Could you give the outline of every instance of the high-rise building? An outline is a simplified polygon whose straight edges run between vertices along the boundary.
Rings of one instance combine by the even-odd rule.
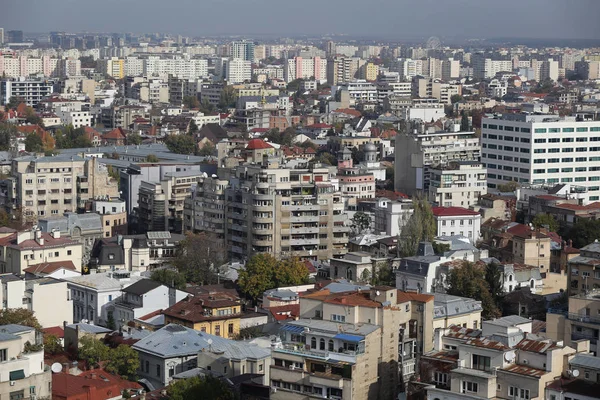
[[[582,191],[587,194],[585,201],[600,201],[600,167],[596,166],[600,160],[600,121],[579,120],[574,117],[560,117],[556,115],[506,114],[496,118],[484,118],[482,122],[482,161],[488,169],[488,186],[493,189],[504,183],[513,181],[523,184],[552,184],[567,183],[580,186]]]
[[[6,80],[0,81],[0,104],[4,105],[10,101],[11,97],[15,97],[20,99],[30,106],[36,106],[40,101],[49,96],[53,93],[53,83],[46,80],[42,80],[26,79],[22,77],[16,80]]]
[[[290,82],[296,79],[314,79],[321,82],[327,80],[327,67],[328,61],[319,57],[304,58],[302,57],[295,57],[292,59],[288,59],[284,66],[284,78],[286,82]]]
[[[252,77],[251,61],[247,61],[239,58],[219,58],[216,63],[215,68],[215,74],[220,77],[220,79],[227,81],[228,84],[234,84],[246,82],[250,82]]]
[[[409,194],[428,193],[433,170],[435,166],[447,164],[453,161],[479,161],[481,154],[481,148],[478,138],[471,132],[439,132],[428,134],[400,134],[396,136],[395,151],[395,190]]]
[[[0,45],[3,44],[4,44],[4,28],[0,28]]]
[[[255,55],[255,45],[253,42],[249,42],[244,40],[245,41],[236,41],[232,43],[231,52],[231,56],[235,59],[240,59],[246,61],[250,61],[250,62],[254,61]]]
[[[24,39],[23,31],[19,30],[12,30],[6,32],[6,42],[11,43],[21,43],[25,40]]]
[[[441,165],[431,170],[430,184],[429,189],[429,201],[438,206],[449,207],[462,207],[467,208],[472,205],[476,204],[481,196],[487,194],[487,189],[486,170],[479,161],[467,161],[463,162],[449,163],[445,165]]]
[[[336,57],[327,61],[327,83],[334,85],[348,82],[356,78],[358,72],[361,66],[366,63],[365,61],[354,57]]]
[[[509,72],[513,70],[513,64],[511,60],[499,60],[493,59],[488,56],[484,54],[476,54],[472,57],[473,71],[473,75],[475,79],[488,79],[492,78],[499,72]]]

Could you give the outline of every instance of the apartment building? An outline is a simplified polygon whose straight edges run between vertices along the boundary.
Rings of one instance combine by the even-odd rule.
[[[600,358],[594,356],[590,354],[585,354],[579,353],[570,359],[568,365],[567,379],[561,378],[555,380],[546,387],[546,398],[548,399],[567,400],[565,399],[592,400],[597,398],[600,379]]]
[[[486,176],[487,171],[479,161],[460,161],[438,166],[431,170],[431,174],[429,190],[429,201],[438,206],[451,207],[462,207],[469,208],[469,206],[476,204],[481,196],[487,194],[487,181]]]
[[[274,389],[272,399],[303,399],[309,396],[344,399],[394,399],[415,372],[415,361],[417,354],[432,348],[433,296],[400,292],[392,287],[375,287],[365,291],[357,290],[334,293],[328,288],[300,296],[300,319],[286,322],[281,329],[281,343],[277,343],[272,350],[271,385]]]
[[[92,212],[99,214],[101,218],[101,224],[103,232],[103,237],[112,237],[120,234],[123,235],[128,233],[127,218],[126,203],[124,200],[106,197],[107,198],[92,201],[91,208]]]
[[[355,57],[335,57],[327,61],[327,83],[333,85],[349,82],[356,78],[361,66],[366,63],[365,61]]]
[[[594,166],[600,159],[600,145],[596,145],[600,140],[600,121],[579,120],[574,117],[560,117],[556,115],[506,114],[498,118],[484,118],[482,122],[482,162],[488,170],[488,187],[494,188],[506,182],[514,181],[524,184],[547,184],[570,183],[587,189],[584,203],[600,200],[600,167]]]
[[[258,165],[242,165],[232,170],[228,176],[205,178],[202,185],[196,185],[196,191],[186,210],[186,225],[212,232],[224,241],[233,259],[244,259],[258,252],[267,252],[277,256],[294,256],[317,259],[328,259],[345,254],[349,230],[342,195],[331,182],[329,168],[301,169],[286,169],[276,161],[264,166]]]
[[[204,177],[204,173],[197,170],[194,171],[183,171],[168,173],[164,175],[160,182],[147,182],[143,181],[139,189],[138,202],[138,217],[137,232],[160,231],[183,232],[184,208],[184,201],[190,196],[192,185],[198,183]]]
[[[600,292],[598,289],[589,289],[591,290],[570,296],[568,300],[568,307],[566,310],[549,308],[547,315],[547,330],[546,335],[550,338],[558,341],[563,340],[566,345],[576,347],[578,343],[583,340],[589,340],[589,351],[595,356],[599,355],[598,341],[600,337]]]
[[[123,79],[125,76],[125,60],[117,57],[113,57],[105,59],[97,59],[97,70],[102,73],[110,77],[117,79]]]
[[[251,81],[252,77],[251,61],[246,61],[242,59],[233,58],[218,58],[215,68],[215,73],[220,79],[224,80],[229,84],[237,84]]]
[[[431,386],[425,386],[427,400],[442,398],[451,400],[466,399],[544,399],[546,386],[562,374],[567,363],[567,357],[576,354],[579,350],[548,339],[544,339],[532,334],[532,321],[518,316],[509,316],[489,321],[483,321],[481,330],[456,326],[436,331],[435,350],[422,356],[420,361],[421,381]]]
[[[0,81],[0,105],[4,105],[8,103],[12,97],[15,97],[21,99],[29,106],[35,106],[45,98],[50,96],[53,92],[53,82],[46,80],[38,80],[21,77],[13,80],[8,80],[8,79]]]
[[[457,95],[462,95],[462,86],[445,83],[443,83],[436,79],[430,78],[414,77],[412,83],[412,96],[420,98],[434,98],[438,100],[443,104],[451,104],[451,97]]]
[[[33,312],[41,326],[45,328],[57,326],[62,326],[63,322],[72,323],[73,313],[73,303],[66,282],[61,280],[49,277],[37,277],[31,276],[25,277],[14,274],[1,274],[0,279],[2,286],[0,289],[0,295],[2,302],[3,309],[9,309],[22,308]]]
[[[118,188],[116,183],[108,174],[106,166],[98,162],[96,158],[85,159],[78,156],[62,155],[45,157],[26,156],[13,159],[10,181],[13,190],[9,190],[9,202],[15,207],[21,208],[26,215],[38,217],[55,216],[68,212],[75,212],[79,209],[84,209],[87,202],[91,199],[98,197],[118,197]]]
[[[0,355],[2,362],[0,366],[0,398],[19,399],[50,398],[52,394],[52,373],[46,366],[44,362],[43,337],[33,328],[21,325],[12,324],[0,326],[2,333],[0,340]]]
[[[511,72],[513,68],[512,60],[507,60],[493,59],[484,54],[474,54],[472,58],[473,72],[474,78],[479,80],[486,79],[490,79],[496,76],[497,73],[502,72]]]
[[[235,41],[231,43],[231,56],[235,59],[239,59],[247,61],[254,61],[255,43],[243,40],[241,41]]]
[[[284,65],[283,78],[288,83],[296,79],[301,79],[308,80],[313,79],[319,82],[324,82],[327,78],[327,67],[328,61],[319,57],[312,57],[308,58],[302,57],[295,57],[287,60]]]
[[[384,233],[390,236],[398,236],[406,223],[412,214],[413,210],[413,203],[411,199],[399,199],[395,201],[386,198],[378,197],[377,199],[377,203],[374,209],[374,224],[376,233]]]
[[[71,261],[79,271],[82,264],[82,245],[77,241],[70,238],[61,237],[60,232],[45,233],[36,228],[30,230],[8,233],[3,233],[0,242],[0,269],[2,273],[6,273],[23,274],[24,270],[32,266],[45,262]]]
[[[600,259],[600,244],[596,241],[580,249],[579,255],[570,259],[568,263],[568,293],[571,295],[583,294],[589,291],[600,287],[600,269],[595,267]]]
[[[395,190],[410,195],[422,192],[428,193],[431,179],[431,170],[434,165],[447,164],[453,161],[480,161],[481,147],[478,138],[471,132],[438,132],[423,134],[397,134],[395,142]]]
[[[379,95],[376,85],[372,82],[362,79],[358,79],[342,83],[344,84],[332,88],[332,93],[342,90],[347,91],[351,102],[351,104],[357,104],[364,103],[377,104]]]

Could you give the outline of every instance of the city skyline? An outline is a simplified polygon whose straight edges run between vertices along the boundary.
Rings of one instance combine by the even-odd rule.
[[[111,32],[161,32],[194,36],[223,35],[341,35],[410,38],[429,36],[464,38],[535,38],[596,39],[600,37],[600,30],[594,20],[600,11],[600,2],[589,0],[570,1],[562,0],[534,0],[523,3],[516,0],[508,0],[500,4],[483,3],[472,0],[423,0],[377,1],[372,19],[359,12],[360,2],[344,2],[345,8],[340,7],[339,0],[325,3],[308,0],[300,4],[289,4],[284,7],[272,0],[260,0],[249,2],[229,0],[229,13],[223,4],[211,1],[201,4],[190,4],[184,0],[177,0],[167,3],[151,0],[144,1],[134,0],[123,1],[107,0],[99,4],[66,0],[55,0],[50,8],[40,0],[27,0],[7,6],[0,17],[0,24],[5,30],[18,29],[30,32],[46,32],[60,30],[76,32],[92,31]],[[215,13],[221,13],[223,18],[213,18]],[[377,10],[387,10],[384,14]]]

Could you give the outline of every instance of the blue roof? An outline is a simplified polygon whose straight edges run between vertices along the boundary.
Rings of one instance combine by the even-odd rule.
[[[334,337],[335,339],[339,339],[344,341],[349,342],[357,343],[365,339],[363,338],[365,337],[361,336],[342,333],[335,335]]]
[[[304,327],[301,326],[285,325],[280,329],[294,333],[301,333],[304,331]]]

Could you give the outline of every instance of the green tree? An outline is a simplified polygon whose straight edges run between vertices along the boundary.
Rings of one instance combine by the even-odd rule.
[[[451,103],[454,104],[462,100],[463,99],[461,95],[456,94],[451,96]]]
[[[223,88],[220,95],[220,99],[218,105],[220,109],[225,110],[225,109],[235,107],[236,103],[236,96],[235,89],[231,86],[228,85]]]
[[[28,152],[38,153],[43,151],[43,142],[40,136],[35,132],[28,133],[25,139],[25,150]]]
[[[296,79],[288,83],[287,88],[288,91],[292,91],[296,92],[299,90],[301,82],[304,80],[302,79]]]
[[[185,275],[175,270],[165,268],[155,269],[152,273],[150,279],[161,283],[167,286],[181,290],[183,290],[186,286],[186,279]]]
[[[337,165],[337,158],[329,152],[324,151],[319,153],[310,161],[313,163],[319,163],[333,166]]]
[[[202,284],[211,284],[217,282],[217,275],[218,269],[225,261],[225,255],[222,246],[210,235],[205,233],[197,234],[188,233],[184,240],[180,242],[177,248],[173,264],[181,274],[182,273],[187,281]]]
[[[15,324],[27,326],[32,327],[40,331],[42,327],[32,311],[22,308],[9,308],[0,310],[0,325]]]
[[[506,182],[508,183],[498,185],[498,191],[505,193],[514,192],[520,186],[518,182],[512,181]]]
[[[450,250],[451,248],[450,244],[446,243],[443,243],[434,241],[432,244],[433,249],[435,254],[438,255],[442,255],[446,252]]]
[[[357,235],[369,228],[371,224],[371,217],[367,214],[363,212],[356,212],[353,217],[351,221],[351,225],[354,232]]]
[[[0,151],[7,151],[11,150],[18,134],[17,128],[14,125],[6,123],[0,123]]]
[[[447,293],[453,295],[471,298],[482,302],[482,315],[484,319],[490,319],[498,317],[501,313],[490,291],[489,285],[486,280],[486,268],[481,265],[465,261],[462,266],[456,267],[450,271],[448,278],[448,286]]]
[[[282,286],[303,284],[308,282],[308,270],[302,261],[297,258],[292,258],[283,260],[279,260],[267,253],[260,253],[251,257],[244,270],[240,271],[238,282],[242,291],[255,300],[259,298],[262,294],[266,290]]]
[[[117,348],[109,350],[108,361],[105,367],[107,371],[118,375],[124,379],[131,381],[137,380],[137,371],[140,365],[138,354],[134,349],[129,346],[121,344]]]
[[[555,218],[552,215],[544,213],[536,214],[532,222],[535,228],[546,227],[549,231],[553,232],[557,232],[559,228],[559,225]]]
[[[191,378],[173,381],[167,388],[167,395],[170,400],[208,399],[215,400],[233,400],[235,397],[233,390],[222,380],[216,377],[210,376],[200,377],[196,376]]]
[[[186,135],[170,135],[166,138],[165,143],[168,149],[174,153],[181,154],[194,154],[196,147],[196,143],[193,137]]]
[[[110,356],[110,348],[100,341],[91,336],[86,335],[81,337],[79,341],[78,357],[86,362],[89,368],[98,368],[101,362],[108,360]]]
[[[485,272],[485,279],[487,284],[489,288],[489,291],[495,304],[498,306],[502,303],[502,299],[504,294],[503,276],[502,271],[499,264],[494,262],[486,265]]]
[[[194,119],[191,119],[188,128],[188,132],[186,132],[190,135],[192,135],[195,133],[199,130],[197,125]]]
[[[207,142],[199,149],[197,154],[200,156],[212,156],[216,155],[216,149],[215,145],[210,142]]]
[[[127,137],[127,144],[130,145],[140,145],[142,142],[142,138],[140,134],[134,132],[134,133],[129,134]]]
[[[414,198],[413,201],[413,212],[406,223],[401,230],[399,240],[399,250],[402,257],[414,256],[417,252],[418,246],[421,241],[427,241],[431,242],[435,236],[436,232],[436,226],[434,217],[431,206],[427,200]]]
[[[147,156],[146,161],[152,163],[154,163],[159,162],[159,158],[155,155],[153,154],[151,154]]]
[[[44,349],[45,353],[50,354],[58,354],[63,352],[63,348],[60,342],[60,340],[56,335],[48,334],[44,336]]]
[[[112,312],[108,312],[107,319],[106,327],[111,330],[116,330],[116,325],[114,317]]]
[[[25,121],[30,124],[35,125],[37,125],[43,128],[44,127],[43,120],[41,117],[39,117],[31,107],[27,107],[25,111]]]
[[[574,248],[581,248],[593,242],[597,239],[600,240],[600,220],[583,219],[579,219],[575,224],[562,235],[565,240],[572,240]]]
[[[182,100],[183,105],[188,108],[191,109],[196,109],[200,107],[200,103],[197,97],[195,96],[184,96]]]
[[[5,108],[7,110],[16,109],[19,105],[20,104],[24,102],[24,99],[16,97],[17,96],[12,96],[11,98],[10,96],[8,103],[6,103]]]

